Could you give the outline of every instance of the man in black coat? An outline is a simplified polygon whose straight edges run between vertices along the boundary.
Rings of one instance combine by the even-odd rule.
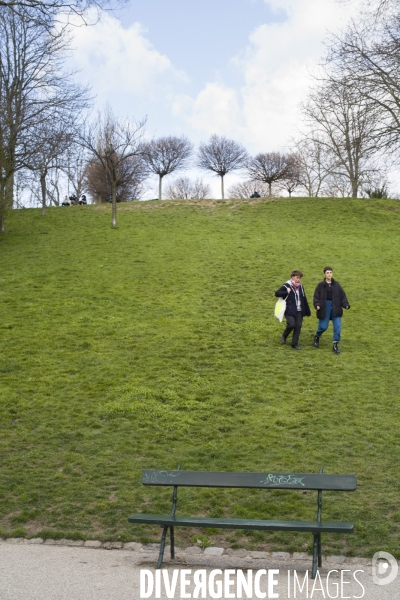
[[[314,295],[313,304],[317,311],[318,324],[318,328],[314,337],[314,346],[318,348],[321,335],[328,327],[330,319],[333,324],[333,353],[340,354],[338,343],[340,342],[341,326],[341,318],[343,314],[343,308],[349,310],[350,306],[345,293],[343,289],[337,281],[333,279],[333,271],[331,267],[324,267],[324,274],[325,279],[317,285]]]
[[[302,324],[303,316],[310,316],[311,312],[308,304],[304,289],[300,281],[303,275],[302,271],[298,270],[294,270],[291,274],[291,279],[285,282],[275,293],[275,297],[281,297],[286,299],[286,309],[285,314],[287,326],[281,337],[281,343],[284,345],[289,334],[293,331],[292,344],[292,348],[296,350],[302,350],[298,344]]]

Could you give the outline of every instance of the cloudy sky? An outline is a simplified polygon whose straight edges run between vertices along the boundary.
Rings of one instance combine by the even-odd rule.
[[[79,79],[90,84],[96,97],[96,105],[101,108],[107,101],[119,115],[138,119],[148,117],[146,132],[149,137],[186,134],[195,144],[206,140],[213,133],[225,135],[243,143],[250,153],[289,149],[291,139],[301,127],[298,105],[306,96],[311,82],[309,73],[315,68],[324,51],[323,42],[328,32],[338,32],[357,10],[357,0],[345,6],[334,0],[131,0],[126,7],[113,13],[103,13],[99,22],[95,26],[77,28],[74,33],[73,67],[80,69]]]

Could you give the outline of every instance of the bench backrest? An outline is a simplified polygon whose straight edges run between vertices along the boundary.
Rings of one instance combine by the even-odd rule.
[[[356,477],[352,475],[339,475],[292,473],[288,474],[267,472],[259,473],[182,471],[178,470],[170,471],[144,470],[142,480],[143,485],[200,487],[245,488],[297,489],[310,490],[354,491],[356,487]]]

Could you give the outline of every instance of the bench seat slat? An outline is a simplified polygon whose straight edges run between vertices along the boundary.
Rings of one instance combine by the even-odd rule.
[[[354,491],[356,487],[356,477],[352,475],[345,475],[290,473],[272,473],[267,471],[262,473],[218,472],[170,471],[144,470],[142,478],[143,485],[162,486],[218,487],[227,488],[254,488],[319,490],[342,491]]]
[[[252,520],[247,519],[213,518],[209,518],[178,516],[172,517],[168,515],[144,514],[137,514],[129,517],[128,521],[132,523],[147,524],[157,524],[163,526],[170,526],[224,528],[228,529],[271,530],[301,531],[320,532],[352,533],[354,529],[354,523],[338,522],[294,521]]]

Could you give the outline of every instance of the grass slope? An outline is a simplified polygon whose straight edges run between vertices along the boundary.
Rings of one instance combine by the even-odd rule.
[[[0,525],[3,535],[33,535],[152,541],[159,540],[159,528],[129,526],[127,515],[139,511],[170,511],[170,489],[144,488],[140,483],[143,468],[226,470],[316,472],[322,465],[327,473],[356,473],[359,489],[353,494],[324,493],[323,519],[356,521],[354,536],[324,536],[324,552],[361,555],[384,549],[399,556],[400,526],[398,325],[400,204],[388,200],[285,199],[257,202],[155,203],[128,205],[119,209],[119,228],[111,230],[109,208],[81,207],[50,209],[44,219],[38,210],[12,211],[7,218],[7,232],[0,239]],[[301,337],[302,353],[278,344],[283,327],[273,318],[274,292],[296,267],[305,272],[303,281],[310,301],[325,264],[332,265],[353,306],[344,316],[340,357],[331,353],[331,329],[325,335],[318,351],[311,346],[316,317],[305,320]],[[178,507],[180,514],[245,517],[314,518],[317,510],[315,493],[180,489]],[[311,535],[179,530],[178,543],[200,539],[203,545],[214,543],[280,550],[311,549]]]

